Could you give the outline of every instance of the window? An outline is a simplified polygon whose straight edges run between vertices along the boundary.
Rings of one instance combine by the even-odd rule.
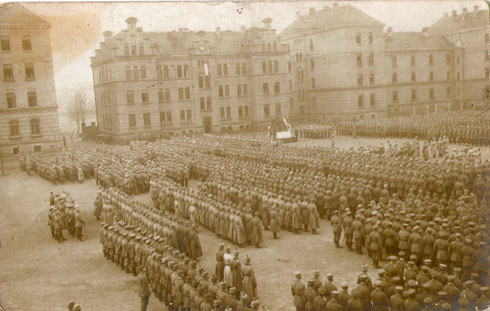
[[[207,110],[211,110],[211,97],[206,97],[206,106]]]
[[[177,67],[177,78],[182,78],[183,76],[183,72],[182,67],[183,66],[179,65]]]
[[[130,90],[127,90],[126,93],[127,100],[127,104],[134,104],[134,91]]]
[[[371,32],[368,33],[368,38],[369,44],[373,44],[373,33]]]
[[[297,77],[298,81],[302,82],[304,77],[304,75],[303,70],[298,70],[297,73]]]
[[[200,89],[204,88],[204,76],[199,76],[198,79],[198,86]]]
[[[243,116],[243,108],[244,107],[240,106],[238,108],[238,114],[239,118],[242,118]]]
[[[396,55],[392,55],[392,67],[395,68],[397,67],[397,59]]]
[[[363,77],[362,75],[358,75],[357,82],[358,86],[363,86]]]
[[[247,65],[244,63],[242,63],[241,67],[242,75],[246,75],[247,73]]]
[[[200,110],[204,110],[206,109],[205,104],[205,99],[204,97],[200,97]]]
[[[361,34],[359,31],[356,35],[356,42],[359,46],[361,43]]]
[[[0,36],[0,45],[1,51],[6,52],[10,51],[10,41],[8,36]]]
[[[183,87],[179,87],[178,90],[178,94],[179,94],[178,96],[179,100],[184,100],[184,89]]]
[[[129,47],[130,46],[126,45],[124,47],[124,56],[129,56]]]
[[[411,55],[411,66],[415,66],[416,62],[415,55]]]
[[[146,68],[145,66],[141,66],[140,71],[141,79],[145,79],[147,78],[146,73]]]
[[[269,88],[268,83],[264,82],[263,85],[263,94],[267,95],[268,93],[269,95]]]
[[[358,67],[362,67],[362,54],[358,53],[356,57],[357,61],[357,65]]]
[[[310,65],[311,71],[314,71],[315,69],[315,63],[314,58],[311,58],[310,61]]]
[[[186,117],[185,110],[180,110],[180,118],[181,122],[185,122]]]
[[[451,78],[451,72],[449,71],[447,71],[447,80],[449,81]]]
[[[250,106],[246,105],[244,107],[244,116],[247,117],[249,116],[249,107]]]
[[[398,103],[398,91],[393,91],[392,96],[392,101],[396,103],[397,101]]]
[[[160,114],[160,124],[164,124],[166,122],[166,118],[165,113],[164,111],[160,111],[159,116]]]
[[[313,50],[314,48],[314,44],[312,38],[311,40],[310,38],[309,43],[310,50]]]
[[[218,97],[224,97],[224,90],[223,85],[219,85],[218,88]]]
[[[274,92],[275,94],[279,94],[280,92],[280,82],[275,82],[274,85]]]
[[[172,123],[172,113],[171,111],[167,111],[166,116],[167,114],[167,123]]]
[[[264,116],[266,116],[266,117],[270,115],[269,104],[265,104],[264,107]]]
[[[237,84],[237,96],[242,96],[242,91],[241,84]]]
[[[34,148],[34,152],[41,152],[42,148],[42,146],[40,145],[35,145]]]
[[[490,41],[489,35],[487,32],[485,35],[485,43],[489,43]]]
[[[242,87],[242,91],[244,96],[247,96],[248,94],[248,84],[243,84]]]
[[[217,76],[222,76],[222,65],[218,63],[217,66]]]
[[[229,107],[226,107],[226,117],[227,119],[231,119],[231,107],[227,106]]]
[[[434,76],[432,71],[431,73],[430,71],[429,76],[429,80],[432,81],[433,81],[434,77],[432,76]]]
[[[4,79],[6,81],[14,81],[14,78],[12,66],[11,64],[5,64],[3,65]]]
[[[433,65],[433,56],[431,53],[429,56],[429,65]]]
[[[223,74],[224,76],[228,76],[228,64],[223,64]]]
[[[490,77],[489,72],[489,68],[485,68],[485,77],[488,79]]]
[[[411,75],[411,82],[416,82],[416,73],[412,72]]]
[[[164,96],[164,94],[163,89],[158,89],[158,100],[159,104],[163,103],[165,101]]]
[[[147,127],[151,126],[151,120],[150,113],[144,113],[143,116],[144,126]]]
[[[460,62],[460,58],[458,57],[460,56],[456,57],[456,63],[459,64]]]
[[[457,72],[457,80],[460,80],[460,74],[461,73]]]
[[[451,90],[451,87],[447,87],[446,92],[447,97],[451,97],[451,92],[452,94]]]
[[[136,128],[136,118],[135,114],[129,114],[128,117],[129,127],[132,128]]]
[[[376,98],[375,94],[371,94],[370,97],[370,105],[371,107],[375,107],[376,105]]]
[[[16,108],[16,96],[14,92],[8,92],[6,95],[7,104],[7,108]]]
[[[39,119],[31,119],[30,121],[31,135],[40,135],[41,131],[40,130],[40,123]]]
[[[15,155],[19,154],[19,147],[13,147],[12,150],[12,154]]]
[[[416,101],[417,97],[417,94],[416,89],[412,89],[411,92],[411,101]]]
[[[139,80],[139,68],[138,66],[134,66],[133,68],[132,66],[132,71],[133,77],[131,77],[135,80]]]
[[[371,86],[375,84],[375,77],[374,73],[371,73],[369,79],[369,83]]]
[[[131,47],[131,54],[132,56],[136,56],[137,55],[136,50],[136,46],[134,45],[132,46]]]
[[[311,88],[314,89],[316,88],[316,83],[315,78],[312,78],[311,81]]]
[[[490,60],[490,51],[484,51],[485,55],[485,59],[486,61]]]
[[[132,79],[132,74],[131,67],[127,66],[125,69],[126,80],[128,81]]]
[[[225,118],[225,109],[224,107],[220,107],[220,118],[223,119]]]
[[[316,97],[312,97],[311,99],[312,105],[311,104],[312,110],[313,111],[317,111],[317,104]],[[280,104],[276,104],[276,106],[279,105],[279,110],[280,108]],[[276,108],[277,110],[277,107]]]
[[[268,63],[268,73],[272,73],[273,71],[273,63],[274,62],[270,61]]]
[[[237,75],[241,75],[241,68],[240,63],[236,63],[238,64],[235,64],[235,74]]]
[[[141,91],[141,102],[144,103],[149,103],[149,94],[147,89],[145,89]]]
[[[278,61],[276,61],[278,60],[274,61],[274,73],[278,73],[279,71]]]
[[[19,121],[15,120],[11,120],[13,121],[9,121],[10,136],[12,137],[16,137],[19,136]]]
[[[190,100],[190,87],[185,87],[185,98],[186,100]]]
[[[28,106],[31,107],[36,107],[37,105],[37,93],[34,91],[30,91],[27,93],[28,97]]]
[[[368,60],[369,66],[374,66],[374,53],[370,53],[369,56]]]
[[[451,65],[451,58],[450,54],[447,54],[446,57],[446,63],[447,65]]]
[[[293,88],[293,81],[291,80],[288,81],[289,86],[289,90],[292,90]]]
[[[264,60],[262,63],[262,73],[267,73],[267,64]]]
[[[188,78],[189,76],[189,67],[188,65],[184,65],[184,70],[183,75],[184,73],[184,78]]]
[[[34,68],[32,63],[26,63],[25,66],[25,79],[27,80],[31,80],[35,79]]]
[[[281,104],[280,103],[276,103],[275,106],[275,113],[278,117],[279,116],[282,114],[281,108]],[[315,103],[316,105],[316,101],[315,99]]]
[[[171,95],[170,90],[169,88],[165,88],[165,102],[170,102],[171,100]]]
[[[225,85],[224,89],[225,91],[225,96],[228,97],[230,96],[229,87],[229,85]]]
[[[359,108],[363,108],[364,106],[364,99],[362,94],[358,95],[358,106]]]
[[[292,66],[290,60],[288,63],[288,73],[291,73],[292,69]]]
[[[434,89],[432,88],[430,88],[429,93],[429,99],[433,100],[434,98]]]
[[[397,83],[397,73],[393,73],[392,78],[392,83],[395,84]]]

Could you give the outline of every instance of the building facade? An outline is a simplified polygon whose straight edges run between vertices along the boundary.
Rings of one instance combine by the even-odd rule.
[[[453,11],[453,19],[448,24],[446,16],[429,28],[423,28],[421,32],[404,33],[392,31],[391,27],[385,28],[382,23],[350,5],[339,5],[334,3],[332,7],[326,6],[321,10],[310,9],[308,14],[303,16],[298,11],[296,20],[279,35],[289,54],[294,80],[293,84],[297,91],[296,103],[291,111],[299,118],[314,121],[323,121],[335,119],[362,119],[454,109],[461,109],[464,105],[482,101],[483,88],[488,79],[488,11],[480,11],[476,6],[472,14],[464,10],[461,17]]]
[[[264,28],[242,28],[240,32],[222,31],[219,27],[213,32],[200,31],[196,32],[183,29],[171,32],[145,32],[137,26],[136,18],[131,17],[126,20],[127,28],[114,36],[111,32],[104,32],[104,40],[91,59],[98,126],[101,133],[111,137],[115,142],[166,134],[215,133],[266,128],[272,118],[289,114],[290,97],[293,91],[288,85],[289,77],[287,62],[287,52],[281,45],[269,18],[263,20]]]
[[[0,100],[0,144],[3,155],[15,155],[21,152],[37,152],[54,150],[60,147],[61,143],[56,99],[50,35],[50,24],[18,3],[8,3],[0,7],[0,58],[2,69]]]

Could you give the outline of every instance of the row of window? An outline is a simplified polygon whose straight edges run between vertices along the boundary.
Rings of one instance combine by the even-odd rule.
[[[19,124],[20,124],[18,120],[10,120],[9,123],[10,137],[15,138],[19,137],[21,136]],[[41,133],[40,123],[39,119],[32,119],[28,122],[30,122],[30,131],[31,135],[40,135]]]
[[[270,52],[272,51],[276,52],[277,50],[277,44],[276,42],[270,43],[261,42],[261,52]]]
[[[17,108],[17,102],[16,93],[14,92],[7,92],[6,95],[7,108],[11,109],[16,108]],[[27,93],[27,97],[28,107],[37,107],[38,103],[37,102],[37,95],[36,91],[28,91]]]
[[[11,82],[15,81],[14,71],[13,68],[12,64],[3,64],[3,73],[4,81],[7,82]],[[33,63],[25,63],[24,66],[25,80],[35,80],[34,65]]]
[[[171,93],[169,88],[161,88],[157,90],[158,98],[158,103],[167,103],[171,101]],[[186,100],[190,100],[191,96],[190,87],[178,87],[178,100],[181,101]],[[144,89],[140,91],[141,101],[142,104],[150,103],[150,97],[148,89]],[[126,90],[126,98],[127,104],[135,104],[135,96],[133,90]]]
[[[10,37],[8,36],[0,36],[0,50],[3,52],[10,52],[11,50],[11,46]],[[29,35],[23,35],[21,38],[21,43],[23,51],[30,51],[32,50],[31,39]]]
[[[263,93],[264,95],[268,95],[269,93],[269,84],[268,82],[264,82],[262,85]],[[280,92],[280,82],[275,82],[274,85],[274,92],[275,94],[279,94]]]
[[[236,63],[235,65],[231,64],[223,63],[218,63],[217,66],[217,76],[219,77],[232,75],[231,71],[234,66],[235,70],[235,75],[238,76],[242,76],[247,75],[247,67],[246,63]]]
[[[12,147],[12,155],[18,155],[20,151],[20,148],[18,147]],[[42,146],[40,145],[34,145],[33,147],[33,151],[36,152],[41,152],[42,150]]]
[[[172,111],[160,111],[159,118],[160,116],[160,124],[172,124]],[[181,123],[192,122],[192,112],[190,108],[186,110],[180,110],[180,119]],[[137,128],[136,114],[128,114],[128,120],[129,128]],[[151,127],[151,113],[143,113],[143,127]]]
[[[356,35],[356,43],[357,45],[361,45],[363,40],[362,41],[362,36],[361,32],[357,32]],[[368,44],[373,44],[373,34],[374,33],[370,32],[368,34]]]
[[[231,119],[232,117],[232,113],[231,111],[232,107],[230,106],[226,106],[228,107],[220,107],[220,119],[224,120],[225,119]],[[245,117],[249,117],[249,106],[247,105],[243,105],[245,106],[238,106],[238,117],[241,118]]]
[[[279,71],[279,64],[277,60],[273,61],[267,61],[269,62],[263,61],[262,64],[262,73],[266,74],[267,73],[278,73]]]

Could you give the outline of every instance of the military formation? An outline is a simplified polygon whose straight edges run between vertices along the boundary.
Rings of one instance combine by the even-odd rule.
[[[296,137],[301,138],[316,139],[320,139],[331,138],[335,133],[335,128],[331,125],[309,124],[299,124],[294,126],[294,133]]]
[[[440,141],[443,137],[447,137],[450,143],[461,144],[469,144],[479,146],[486,146],[490,144],[490,118],[488,113],[475,112],[471,111],[459,111],[455,112],[446,112],[388,118],[351,121],[337,121],[334,125],[338,134],[345,135],[375,137],[386,138],[384,137],[418,138],[423,140]]]
[[[176,218],[153,207],[147,206],[130,198],[123,192],[115,188],[100,191],[105,204],[110,204],[113,208],[113,217],[103,219],[107,222],[101,223],[100,240],[104,256],[119,266],[124,271],[138,277],[142,310],[146,310],[149,297],[152,293],[171,310],[257,310],[259,306],[255,298],[244,293],[237,295],[237,289],[220,282],[216,276],[211,276],[198,263],[196,259],[202,255],[202,251],[197,234],[188,221]],[[244,279],[252,278],[253,272],[248,258],[243,266]],[[243,287],[238,287],[241,292]]]
[[[66,239],[63,234],[63,230],[67,230],[68,234],[82,241],[86,238],[85,221],[82,216],[78,204],[76,206],[73,198],[69,192],[64,191],[60,194],[51,192],[49,198],[48,225],[50,226],[52,238],[59,243],[63,243]]]

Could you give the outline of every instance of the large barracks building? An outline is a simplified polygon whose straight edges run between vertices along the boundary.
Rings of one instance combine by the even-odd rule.
[[[99,130],[118,141],[162,133],[215,133],[266,128],[272,118],[289,116],[311,121],[326,121],[334,119],[363,119],[463,109],[485,105],[484,91],[489,79],[489,36],[488,11],[475,8],[445,14],[431,26],[422,28],[420,32],[395,32],[377,20],[350,5],[339,5],[335,3],[320,10],[311,8],[307,14],[297,13],[296,20],[279,34],[271,27],[272,19],[264,18],[262,28],[243,28],[239,31],[222,31],[218,28],[213,32],[180,30],[171,32],[146,32],[139,28],[135,18],[127,18],[127,28],[114,36],[111,32],[104,32],[104,40],[91,59]]]
[[[171,32],[145,32],[137,26],[136,18],[131,17],[126,20],[128,28],[115,35],[110,32],[104,32],[105,39],[91,60],[93,75],[98,125],[101,132],[119,141],[163,133],[172,134],[210,133],[249,130],[267,127],[270,118],[289,114],[290,98],[292,86],[286,60],[288,56],[271,26],[272,20],[268,18],[263,20],[263,28],[242,29],[236,32],[222,31],[219,27],[213,32],[180,30]]]

